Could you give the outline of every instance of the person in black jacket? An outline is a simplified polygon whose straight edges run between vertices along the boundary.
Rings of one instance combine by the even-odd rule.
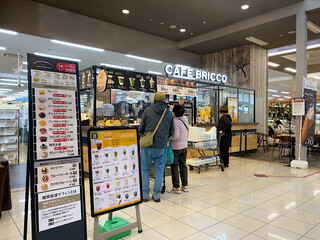
[[[220,155],[224,164],[224,167],[227,168],[229,167],[229,147],[231,147],[232,136],[231,133],[231,129],[232,123],[231,125],[232,120],[231,116],[228,113],[228,108],[225,106],[221,106],[219,110],[220,114],[222,114],[222,115],[219,120],[217,130],[219,134],[224,134],[221,136],[220,147]]]

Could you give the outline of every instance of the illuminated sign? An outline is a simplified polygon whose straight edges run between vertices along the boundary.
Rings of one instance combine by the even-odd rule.
[[[176,65],[166,65],[165,70],[166,74],[170,75],[174,77],[185,78],[203,80],[211,81],[221,83],[226,83],[227,81],[227,76],[222,74],[218,74],[207,71],[191,68],[186,66]]]

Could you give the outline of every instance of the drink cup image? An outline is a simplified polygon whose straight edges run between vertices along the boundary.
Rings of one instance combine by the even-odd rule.
[[[150,88],[154,89],[155,82],[151,76],[150,83]]]
[[[118,76],[118,79],[119,85],[122,85],[120,86],[124,85],[124,77],[122,76]]]
[[[129,198],[129,194],[125,194],[125,198],[128,199]]]
[[[132,165],[132,169],[135,170],[135,166],[136,166],[134,162]]]
[[[135,78],[131,77],[129,79],[130,86],[133,87],[134,87],[135,83]]]
[[[134,196],[137,196],[137,191],[135,191],[134,194]]]
[[[99,192],[100,190],[100,185],[97,185],[96,187],[96,191]]]
[[[115,173],[118,173],[118,166],[115,166]]]
[[[126,150],[123,150],[123,155],[126,155]]]
[[[106,153],[104,154],[105,158],[108,158],[108,153]]]
[[[109,84],[113,84],[112,77],[113,79],[113,75],[108,75],[107,80],[108,78],[107,83]]]
[[[105,172],[108,174],[109,172],[109,168],[104,170],[106,171]]]
[[[124,165],[124,170],[127,170],[127,164]]]
[[[102,141],[97,141],[96,144],[98,150],[100,150],[102,146]]]
[[[131,151],[132,157],[134,155],[135,151],[133,150]]]
[[[133,180],[134,183],[136,183],[136,177],[134,177]]]
[[[117,151],[114,151],[114,158],[117,158],[117,153],[118,155]]]
[[[141,87],[145,87],[145,79],[142,77],[140,80],[140,85]]]
[[[118,188],[120,185],[120,181],[117,181],[116,184]]]
[[[106,185],[106,189],[109,189],[110,188],[110,184],[108,182]]]
[[[94,156],[95,160],[98,160],[99,156],[100,155],[96,154]]]
[[[125,185],[128,185],[128,179],[125,180]]]
[[[95,172],[97,178],[99,175],[99,170],[97,170]]]

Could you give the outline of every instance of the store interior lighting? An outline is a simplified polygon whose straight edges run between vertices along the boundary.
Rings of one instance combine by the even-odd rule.
[[[0,47],[0,50],[6,50],[6,48],[4,47]]]
[[[283,69],[286,69],[284,70],[294,73],[296,73],[296,69],[295,69],[288,67]]]
[[[3,33],[13,35],[17,35],[18,33],[14,31],[4,29],[0,29],[0,33]]]
[[[17,86],[18,83],[14,84],[15,83],[4,83],[0,82],[0,85],[13,86]],[[24,86],[24,84],[20,84],[20,86]]]
[[[7,79],[1,78],[0,80],[6,82],[16,82],[17,84],[18,80],[16,79]],[[20,83],[27,83],[27,81],[20,80]]]
[[[272,67],[278,67],[281,65],[276,63],[270,62],[268,62],[268,65]]]
[[[252,36],[244,38],[248,41],[255,43],[261,46],[265,46],[269,44],[269,43],[259,39]]]
[[[126,70],[133,70],[131,71],[135,70],[135,68],[122,66],[110,64],[104,63],[100,63],[100,65],[101,65],[114,68]]]
[[[54,43],[68,46],[80,48],[88,50],[96,51],[100,52],[104,52],[105,51],[104,49],[92,47],[84,45],[72,43],[58,40],[52,39],[51,42]]]
[[[38,56],[48,57],[50,58],[59,59],[72,61],[81,62],[81,59],[78,59],[66,57],[59,56],[48,54],[41,53],[35,52],[34,54]]]
[[[308,29],[316,34],[320,33],[320,27],[314,23],[310,21],[308,21],[307,24]]]
[[[277,90],[269,89],[268,88],[268,92],[279,92]]]
[[[133,55],[128,54],[124,55],[127,57],[136,59],[146,61],[157,63],[162,63],[162,61],[148,58],[141,57]]]
[[[162,75],[162,73],[160,72],[153,71],[149,71],[147,72],[153,74],[158,75]]]
[[[289,94],[289,92],[281,91],[281,93],[285,94]]]
[[[296,52],[296,45],[291,45],[289,46],[283,47],[275,49],[272,49],[268,51],[268,56],[270,57],[280,55],[289,54],[287,53],[292,53]],[[307,48],[308,50],[320,47],[320,41],[318,40],[314,40],[309,42],[308,41]]]

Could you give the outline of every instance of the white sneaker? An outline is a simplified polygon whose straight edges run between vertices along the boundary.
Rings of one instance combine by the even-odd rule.
[[[176,194],[181,194],[181,189],[179,188],[172,188],[172,190],[168,191],[169,193]]]
[[[181,189],[183,192],[188,192],[188,186],[182,186]]]

